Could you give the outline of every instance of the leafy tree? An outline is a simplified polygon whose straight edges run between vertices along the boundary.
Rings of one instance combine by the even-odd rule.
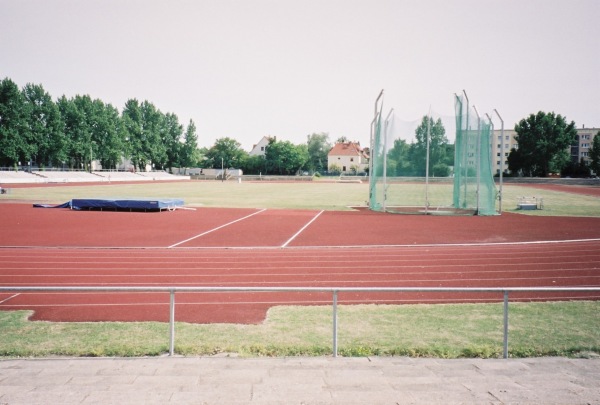
[[[5,78],[0,83],[0,165],[5,166],[16,165],[20,160],[27,161],[31,158],[31,152],[25,135],[27,127],[27,112],[24,98],[17,85],[10,78]]]
[[[168,113],[162,117],[162,127],[160,132],[163,144],[166,150],[165,149],[166,162],[157,162],[156,167],[161,169],[174,167],[181,165],[180,160],[181,152],[183,145],[181,142],[181,138],[183,134],[183,126],[179,123],[178,118],[174,113]]]
[[[139,169],[144,170],[149,163],[153,163],[159,167],[163,167],[167,162],[166,144],[164,146],[163,135],[160,131],[165,132],[164,119],[164,115],[151,103],[147,101],[140,103],[135,99],[131,99],[126,102],[122,115],[126,133],[126,139],[129,145],[129,155],[134,166]]]
[[[164,142],[165,137],[163,132],[164,130],[164,121],[165,117],[163,113],[159,110],[150,102],[146,100],[140,105],[142,117],[142,136],[139,143],[141,150],[139,154],[145,158],[140,167],[142,169],[149,164],[153,164],[160,169],[165,167],[167,159],[167,146]]]
[[[53,162],[62,162],[66,160],[67,154],[67,141],[62,129],[63,125],[59,109],[50,96],[41,85],[27,84],[23,89],[23,95],[26,107],[27,115],[27,130],[26,137],[28,142],[29,150],[35,161],[39,166],[52,165]]]
[[[106,104],[100,99],[93,99],[88,95],[76,95],[73,99],[67,99],[64,95],[58,100],[57,105],[61,115],[63,126],[63,130],[67,140],[67,149],[71,167],[92,169],[89,165],[93,161],[100,161],[103,168],[114,169],[126,152],[126,132],[121,118],[117,109],[110,104]]]
[[[441,163],[445,163],[447,159],[446,155],[448,140],[445,135],[445,129],[440,118],[435,121],[430,117],[424,116],[419,126],[415,131],[416,142],[411,145],[409,152],[409,157],[415,175],[420,176],[425,176],[426,172],[427,150],[427,136],[429,131],[429,174],[434,175],[431,169],[435,166]]]
[[[413,174],[412,164],[409,160],[409,154],[410,146],[404,139],[395,139],[393,146],[388,152],[387,167],[387,171],[388,175],[397,176],[409,176]]]
[[[569,161],[567,165],[563,168],[561,172],[561,176],[565,177],[588,178],[591,174],[590,166],[587,163],[584,158],[581,158],[579,162],[575,161]]]
[[[507,158],[508,164],[508,169],[513,175],[517,175],[521,174],[523,169],[525,166],[523,161],[523,157],[519,149],[515,148],[511,148],[511,150]]]
[[[221,167],[228,168],[241,163],[247,154],[241,147],[240,143],[234,139],[227,137],[216,139],[214,145],[207,151],[205,156],[209,166],[220,169]]]
[[[574,122],[567,123],[566,119],[559,114],[557,116],[554,112],[546,113],[541,111],[520,121],[515,127],[517,134],[515,138],[518,143],[521,163],[523,172],[530,176],[544,177],[553,172],[560,172],[570,159],[568,148],[575,140],[577,135]]]
[[[269,142],[266,149],[265,156],[266,164],[268,172],[270,173],[282,175],[293,175],[303,168],[309,159],[307,145],[300,145],[296,146],[288,141],[277,141],[273,138]]]
[[[137,99],[129,99],[126,103],[122,113],[123,124],[125,129],[125,133],[126,149],[125,147],[126,156],[131,159],[133,166],[137,168],[145,164],[148,158],[143,154],[142,147],[143,128],[142,117],[142,112],[140,106],[140,104]]]
[[[244,174],[257,174],[266,173],[266,160],[264,156],[258,155],[250,156],[248,153],[242,160],[240,167],[243,171]]]
[[[432,168],[430,175],[436,177],[446,177],[450,176],[450,167],[445,163],[436,163]]]
[[[594,137],[592,142],[592,146],[589,150],[590,165],[590,169],[594,172],[596,176],[600,176],[600,130]]]
[[[190,120],[184,135],[184,140],[183,144],[180,149],[180,156],[179,158],[180,166],[185,167],[192,167],[197,165],[199,161],[199,154],[197,142],[196,127],[193,121],[194,120]]]
[[[97,110],[96,127],[91,134],[93,139],[91,147],[96,149],[94,158],[100,160],[101,164],[104,169],[115,169],[125,154],[126,148],[126,133],[123,121],[117,109],[110,104],[105,104],[99,100],[95,100],[94,104]]]
[[[67,147],[67,154],[70,158],[69,166],[73,168],[85,168],[90,161],[90,147],[92,139],[91,130],[91,118],[93,115],[93,103],[89,95],[83,96],[78,95],[71,99],[67,99],[64,95],[57,102],[64,126],[63,131],[68,140]]]
[[[308,167],[310,171],[324,171],[327,167],[327,157],[332,146],[329,141],[329,135],[326,133],[315,133],[308,136],[307,144],[308,156],[309,154]]]

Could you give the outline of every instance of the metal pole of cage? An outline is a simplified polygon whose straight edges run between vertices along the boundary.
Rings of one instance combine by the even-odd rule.
[[[169,320],[170,333],[169,356],[173,356],[174,354],[175,331],[175,290],[171,288],[170,293],[170,322]]]
[[[332,347],[333,357],[337,357],[338,351],[338,327],[337,323],[338,319],[337,314],[337,307],[338,291],[334,289],[333,294],[333,304],[332,302],[333,310],[333,342]]]

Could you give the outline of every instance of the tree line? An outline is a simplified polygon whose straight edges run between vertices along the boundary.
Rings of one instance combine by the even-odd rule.
[[[306,144],[295,145],[288,141],[278,141],[272,137],[264,156],[250,156],[235,139],[227,137],[217,139],[213,146],[206,148],[199,148],[195,123],[191,119],[185,129],[175,113],[164,113],[149,101],[141,102],[134,98],[127,100],[121,114],[116,107],[99,99],[93,99],[88,95],[77,95],[71,98],[63,96],[54,101],[41,84],[27,84],[21,89],[9,77],[0,81],[0,167],[11,167],[26,166],[44,168],[52,167],[91,170],[91,161],[99,161],[103,169],[117,169],[124,158],[129,159],[136,170],[145,170],[148,165],[157,170],[192,167],[238,167],[248,174],[274,174],[291,175],[301,170],[327,172],[327,154],[332,146],[326,133],[310,134]]]
[[[197,137],[195,123],[191,119],[185,129],[175,114],[162,112],[150,102],[128,99],[121,114],[116,107],[99,99],[93,99],[88,95],[77,95],[71,98],[63,96],[54,101],[41,84],[26,84],[21,90],[9,77],[0,81],[0,166],[5,167],[28,165],[40,167],[67,167],[73,169],[89,169],[92,161],[99,161],[104,169],[116,169],[123,158],[129,158],[136,169],[144,169],[149,164],[160,170],[168,168],[192,165],[198,161]]]
[[[235,139],[228,137],[218,138],[210,148],[199,148],[195,123],[191,119],[185,129],[175,113],[164,113],[149,101],[141,102],[134,98],[127,100],[121,112],[114,106],[84,94],[68,98],[64,95],[55,101],[42,85],[28,83],[21,90],[9,77],[0,81],[0,167],[28,166],[42,168],[53,167],[90,170],[92,161],[99,161],[103,169],[117,169],[125,157],[136,170],[145,170],[148,165],[157,170],[188,167],[239,168],[246,174],[260,174],[293,175],[303,171],[314,173],[329,173],[327,156],[332,146],[327,133],[314,133],[307,136],[307,142],[299,145],[271,138],[263,156],[251,156]],[[424,166],[426,117],[417,131],[417,143],[408,145],[405,141],[397,141],[390,153],[390,164],[395,175],[424,175]],[[443,127],[439,121],[432,124],[431,144],[433,175],[447,175],[453,154],[445,136]],[[348,142],[344,136],[335,142]]]
[[[121,112],[112,105],[86,95],[69,98],[63,96],[54,101],[41,84],[27,84],[21,89],[8,77],[0,81],[0,167],[16,167],[20,165],[43,168],[54,167],[91,170],[91,161],[99,161],[104,169],[117,169],[124,158],[128,158],[135,169],[144,170],[148,165],[158,170],[189,167],[240,168],[246,174],[265,174],[294,175],[301,171],[324,173],[332,171],[327,162],[327,155],[332,146],[327,133],[314,133],[307,136],[307,142],[299,145],[271,138],[263,156],[252,156],[234,139],[229,137],[219,138],[210,148],[199,148],[195,123],[191,119],[185,129],[175,113],[163,113],[152,102],[129,99]],[[595,136],[590,152],[590,163],[570,161],[569,148],[576,140],[575,122],[568,123],[561,115],[540,112],[518,122],[515,127],[519,148],[511,151],[508,158],[510,172],[532,176],[545,176],[553,172],[585,171],[593,170],[600,174],[600,136]],[[427,133],[429,127],[430,139],[429,172],[431,176],[449,176],[454,162],[454,145],[448,142],[442,122],[425,116],[415,132],[415,142],[409,143],[397,138],[387,155],[388,176],[425,176]],[[348,141],[343,136],[335,142]]]

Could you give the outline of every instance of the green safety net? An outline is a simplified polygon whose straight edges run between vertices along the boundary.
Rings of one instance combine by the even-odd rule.
[[[470,124],[466,116],[467,107],[463,108],[462,100],[457,97],[455,117],[445,116],[430,111],[425,113],[420,119],[411,121],[402,120],[392,111],[384,115],[380,109],[372,122],[370,158],[370,191],[369,206],[371,210],[407,214],[450,215],[492,215],[496,213],[495,206],[496,192],[490,164],[490,148],[491,122],[471,118]]]
[[[470,207],[475,209],[478,215],[497,215],[496,206],[497,192],[492,172],[491,155],[492,124],[489,117],[481,117],[474,107],[470,107],[467,99],[463,96],[456,96],[455,101],[456,131],[453,204],[456,207],[465,208]]]

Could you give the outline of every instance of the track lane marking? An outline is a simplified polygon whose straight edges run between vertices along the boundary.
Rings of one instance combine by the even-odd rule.
[[[297,232],[287,241],[280,247],[282,248],[286,248],[289,243],[290,243],[298,236],[313,222],[325,211],[323,210],[322,210],[315,216]]]
[[[235,220],[210,230],[194,236],[185,240],[179,242],[170,246],[167,247],[169,248],[173,248],[185,243],[213,232],[228,226],[246,219],[263,212],[267,209],[263,209],[258,211],[244,217]]]
[[[12,296],[5,299],[1,301],[0,300],[0,305],[5,303],[14,298],[20,295],[22,293],[17,293]]]

